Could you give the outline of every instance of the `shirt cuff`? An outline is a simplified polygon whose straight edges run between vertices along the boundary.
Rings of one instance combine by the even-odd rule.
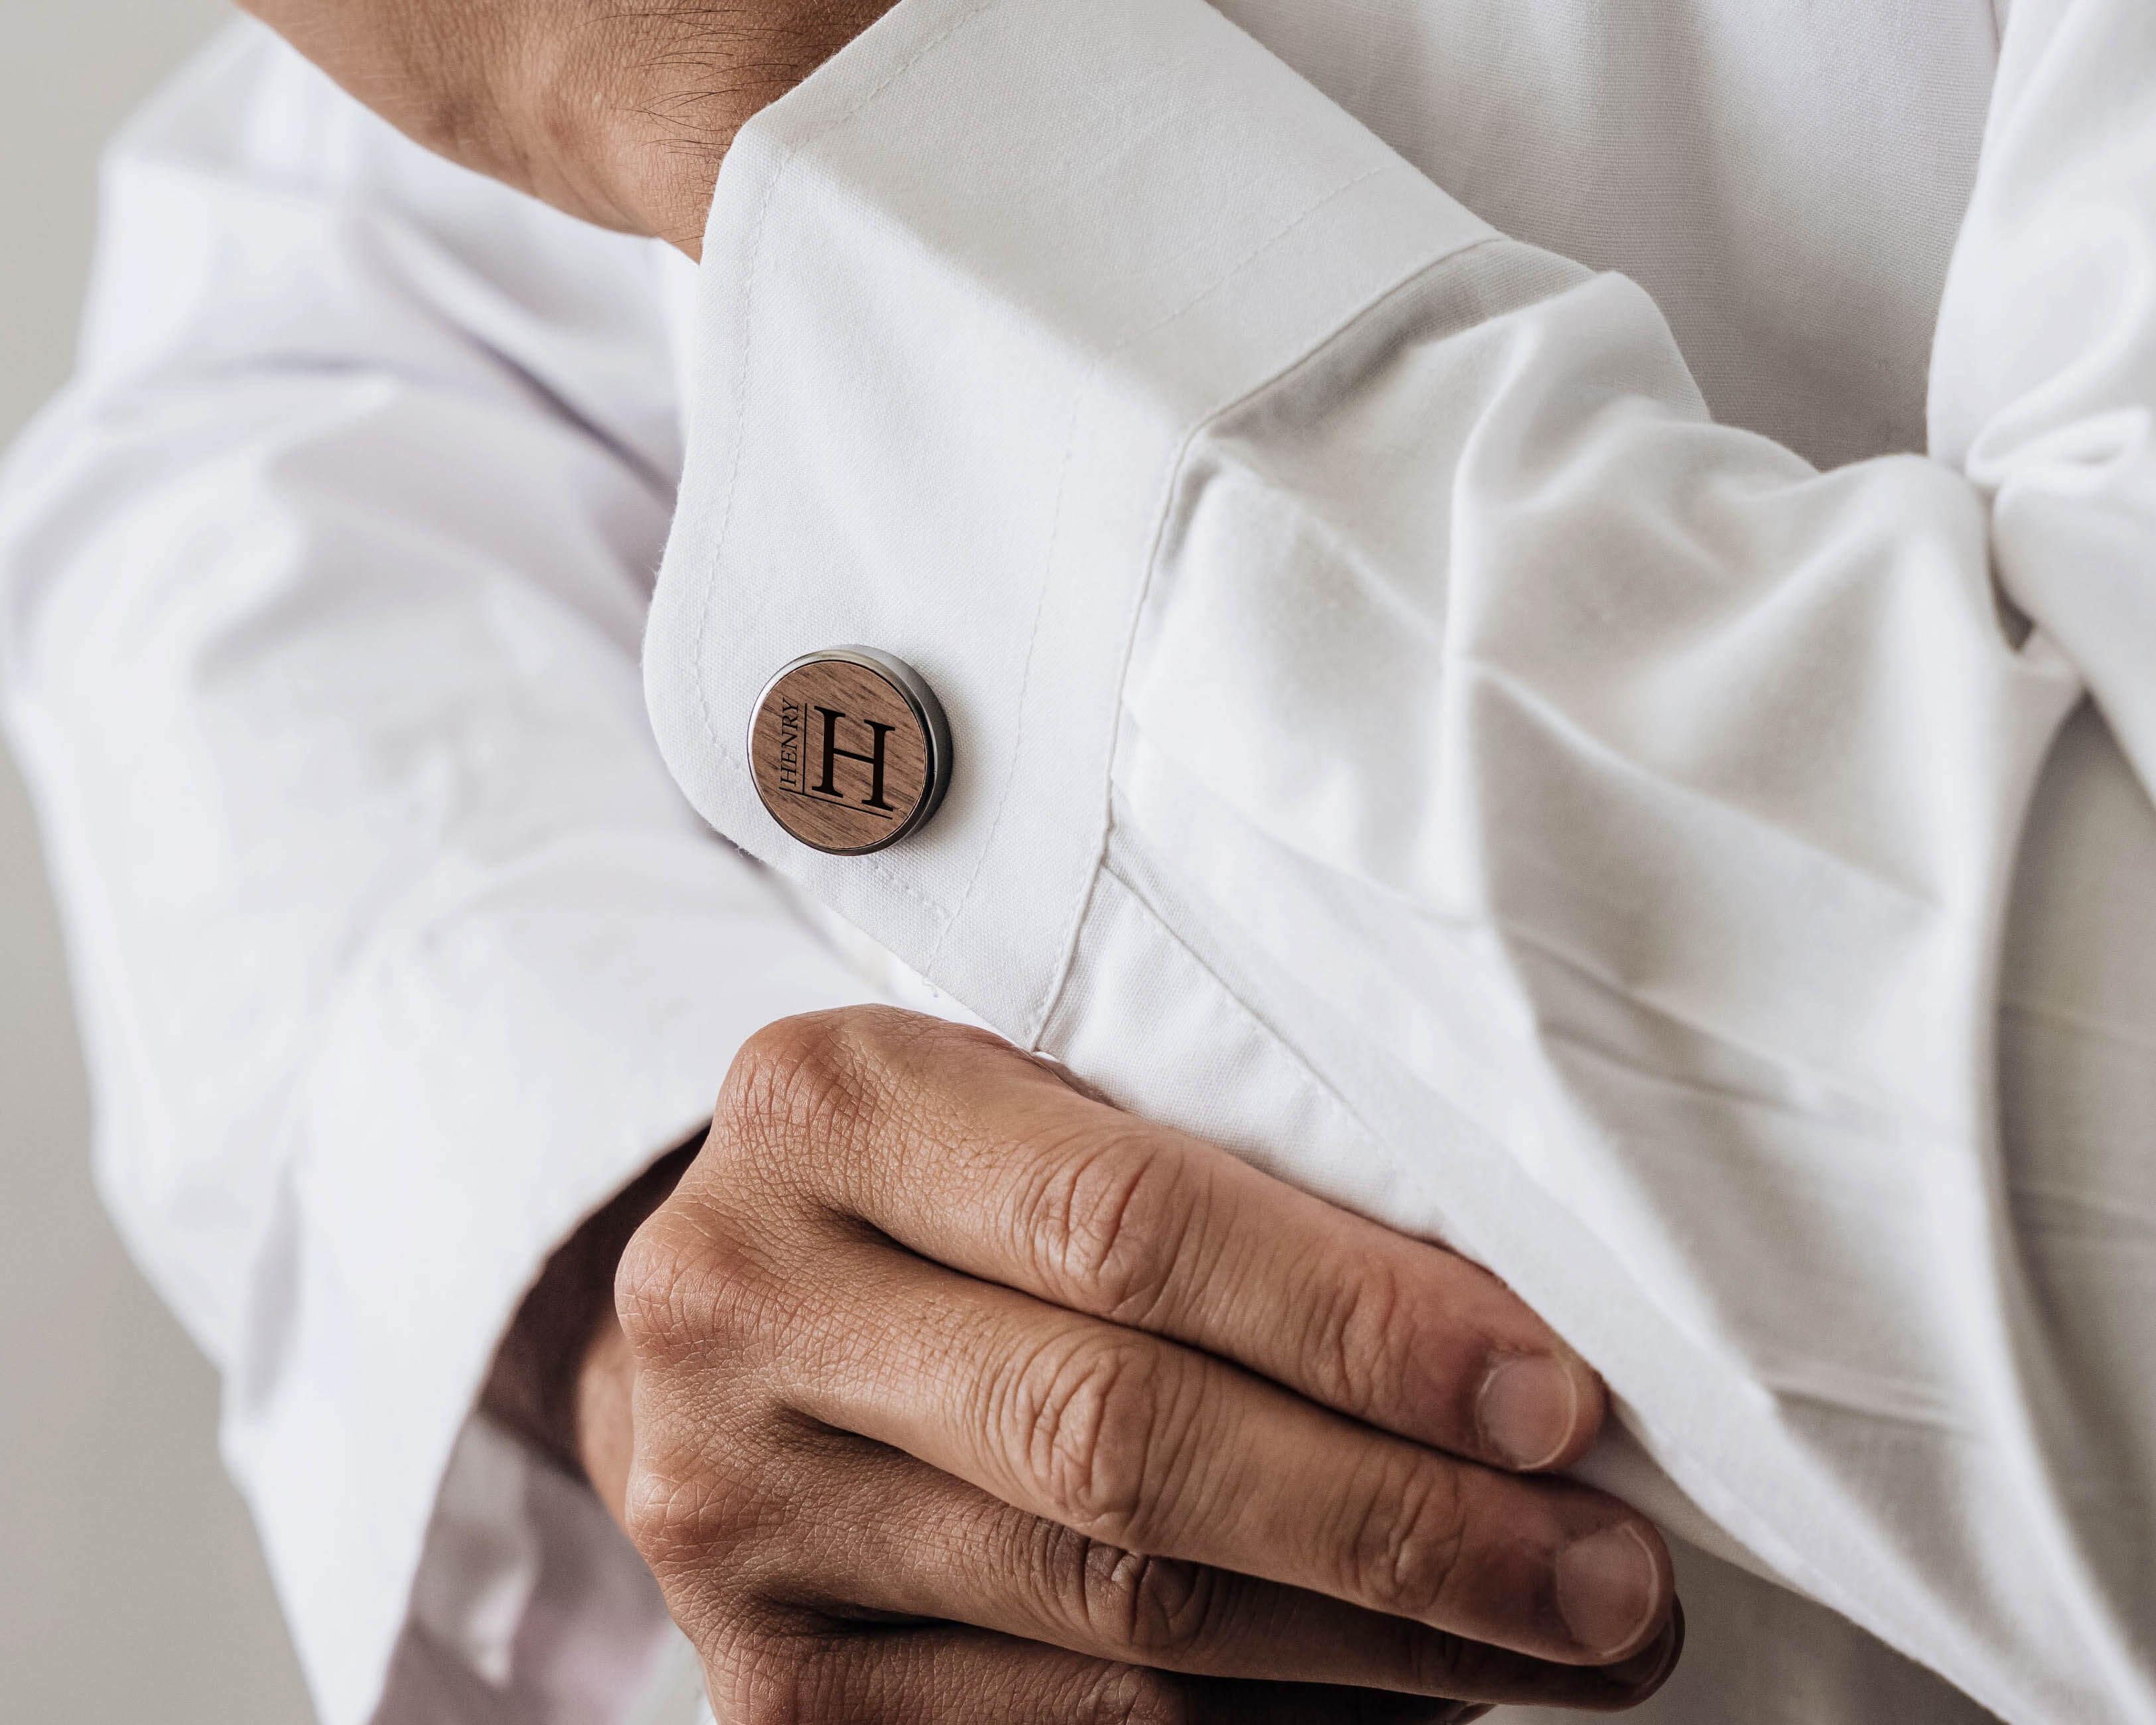
[[[1200,0],[908,0],[744,134],[722,172],[705,248],[682,495],[647,639],[646,695],[668,765],[704,815],[1017,1040],[1050,1048],[1128,1107],[1223,1142],[1326,1197],[1482,1256],[1605,1372],[1647,1454],[1609,1454],[1602,1476],[1718,1552],[1811,1594],[1990,1699],[2020,1681],[1989,1653],[2012,1610],[1936,1561],[1991,1461],[1904,1461],[1890,1491],[1866,1427],[1810,1418],[1849,1399],[1913,1432],[1944,1428],[1931,1392],[1972,1349],[1953,1310],[1987,1271],[1981,1227],[1956,1262],[1920,1232],[1852,1235],[1884,1298],[1822,1301],[1853,1358],[1804,1345],[1824,1321],[1740,1260],[1714,1207],[1764,1168],[1752,1233],[1789,1265],[1817,1235],[1778,1222],[1878,1204],[1853,1143],[1949,1142],[1919,1198],[1974,1218],[1984,1200],[1984,978],[2024,798],[2075,688],[2040,645],[2017,658],[1998,637],[1977,500],[1955,475],[1905,456],[1824,483],[1789,451],[1712,424],[1660,315],[1635,286],[1502,239]],[[852,642],[911,660],[949,709],[957,764],[942,813],[901,846],[871,858],[827,858],[789,839],[761,807],[744,744],[767,680],[799,655]],[[1749,706],[1737,663],[1688,684],[1705,624],[1684,585],[1761,602],[1796,591],[1811,655],[1772,666],[1799,699]],[[1383,674],[1444,633],[1493,702],[1446,721],[1425,679]],[[1414,754],[1389,722],[1406,712],[1424,752],[1457,746],[1447,788],[1407,821],[1378,776]],[[1312,502],[1298,514],[1250,509],[1217,539],[1183,502],[1221,474]],[[1407,591],[1386,566],[1481,533],[1476,580]],[[1887,740],[1837,780],[1814,711],[1828,708]],[[1851,853],[1849,811],[1899,793],[1922,817]],[[1373,695],[1370,726],[1324,732],[1298,687]],[[1437,357],[1445,336],[1564,296],[1570,310]],[[1924,646],[1927,680],[1862,682],[1905,639]],[[1366,403],[1392,382],[1430,411],[1388,423]],[[2011,1375],[1973,1369],[1950,1388],[1979,1409]],[[1768,772],[1763,803],[1727,794],[1735,759]],[[2066,1613],[2030,1613],[2032,1643],[2056,1642]],[[1676,1131],[1695,1159],[1631,1156]],[[1560,578],[1608,563],[1637,585]],[[1879,1311],[1917,1317],[1872,1346]],[[1273,556],[1299,531],[1324,557]],[[1929,737],[1953,745],[1902,771]]]
[[[1179,453],[1204,424],[1302,361],[1393,290],[1493,232],[1203,0],[904,0],[835,59],[748,126],[726,161],[707,231],[689,395],[687,475],[646,640],[646,686],[658,737],[674,774],[705,817],[1008,1034],[1030,1041],[1042,1027],[1102,851],[1119,690],[1146,574],[1167,521]],[[865,860],[822,857],[793,843],[764,812],[750,779],[744,742],[753,706],[770,675],[799,655],[855,641],[911,662],[949,710],[957,768],[942,813],[900,850]]]
[[[248,1492],[326,1725],[355,1725],[373,1716],[408,1613],[439,1630],[459,1590],[454,1578],[422,1576],[429,1518],[499,1337],[548,1253],[589,1214],[704,1120],[741,1041],[773,1018],[862,1000],[869,992],[749,867],[707,839],[686,835],[593,835],[504,865],[445,870],[424,903],[407,906],[360,968],[312,1071],[283,1191],[287,1245],[261,1271],[284,1282],[251,1303],[284,1331],[243,1351],[246,1368],[228,1380],[223,1436],[228,1458]],[[514,1600],[464,1601],[505,1626],[518,1620]]]

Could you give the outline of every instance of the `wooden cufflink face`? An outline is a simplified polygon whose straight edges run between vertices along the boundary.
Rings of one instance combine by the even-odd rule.
[[[751,725],[747,751],[753,779],[764,807],[793,837],[821,852],[842,856],[865,855],[894,845],[933,817],[948,786],[952,752],[945,716],[933,693],[910,665],[873,649],[845,645],[804,656],[783,668],[762,692]]]

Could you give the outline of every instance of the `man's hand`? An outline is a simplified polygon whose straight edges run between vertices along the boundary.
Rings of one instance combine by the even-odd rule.
[[[603,1335],[584,1372],[581,1450],[701,1652],[721,1719],[835,1722],[1447,1719],[1472,1713],[1425,1697],[1622,1707],[1652,1692],[1681,1641],[1668,1554],[1651,1525],[1606,1496],[1529,1472],[1565,1466],[1591,1443],[1604,1408],[1595,1376],[1492,1277],[1459,1259],[1327,1206],[1204,1143],[1087,1098],[1048,1067],[982,1034],[891,1011],[861,1009],[782,1023],[757,1036],[734,1065],[705,1150],[628,1248],[616,1283],[623,1332]]]
[[[696,256],[723,153],[747,119],[792,88],[886,10],[892,0],[239,0],[359,99],[424,146],[590,222],[662,239]]]

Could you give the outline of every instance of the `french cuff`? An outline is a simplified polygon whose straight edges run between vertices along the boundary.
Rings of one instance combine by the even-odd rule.
[[[773,1018],[858,1001],[869,992],[747,864],[702,835],[685,831],[568,838],[510,862],[452,861],[393,916],[357,970],[316,1062],[293,1130],[302,1137],[282,1196],[289,1246],[261,1269],[256,1320],[276,1332],[244,1351],[249,1365],[228,1381],[223,1441],[249,1497],[325,1725],[357,1725],[374,1716],[400,1635],[415,1621],[471,1665],[473,1681],[507,1681],[509,1651],[480,1651],[490,1630],[510,1634],[536,1569],[513,1558],[472,1565],[472,1491],[444,1505],[444,1481],[500,1337],[547,1255],[584,1218],[704,1121],[742,1040]],[[461,1527],[462,1573],[429,1526],[446,1507]]]
[[[1202,0],[906,0],[742,134],[725,162],[708,228],[689,379],[687,471],[646,640],[646,690],[658,738],[675,777],[703,816],[1011,1036],[1036,1040],[1051,1005],[1103,850],[1120,686],[1142,590],[1167,531],[1178,461],[1201,427],[1306,358],[1390,290],[1493,232]],[[871,857],[827,857],[790,839],[760,803],[746,745],[753,709],[772,675],[803,654],[859,643],[908,661],[942,698],[954,741],[955,773],[942,813],[896,848]]]

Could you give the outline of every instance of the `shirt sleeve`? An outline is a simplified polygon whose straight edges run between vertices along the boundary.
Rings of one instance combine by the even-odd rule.
[[[700,810],[1012,1035],[1056,1053],[1132,1106],[1209,1134],[1315,1190],[1487,1260],[1608,1374],[1643,1462],[1604,1461],[1655,1513],[1866,1628],[2013,1721],[2153,1719],[2148,1412],[2094,1418],[2025,1272],[1994,1092],[2003,940],[2032,793],[2085,687],[2150,776],[2156,311],[2145,268],[2156,234],[2156,16],[2139,0],[2020,0],[1984,166],[1939,335],[1938,449],[1820,470],[1769,439],[1712,423],[1657,306],[1638,287],[1497,234],[1200,0],[906,0],[745,135],[726,164],[709,230],[684,493],[653,614],[646,685],[666,759]],[[958,772],[937,822],[871,864],[812,856],[758,808],[741,742],[763,680],[797,654],[855,639],[911,660],[951,709]],[[2107,1296],[2143,1301],[2156,1239],[2112,1191]]]
[[[407,1680],[456,1666],[467,1689],[405,1716],[596,1722],[620,1698],[623,1647],[590,1655],[554,1712],[508,1699],[521,1661],[559,1659],[560,1638],[516,1636],[521,1602],[552,1587],[528,1507],[550,1488],[468,1415],[503,1324],[550,1250],[588,1213],[705,1118],[737,1044],[760,1023],[865,994],[763,876],[686,809],[655,752],[640,696],[638,649],[679,463],[676,371],[665,308],[671,254],[575,223],[406,144],[254,26],[244,26],[182,77],[116,146],[105,172],[103,235],[80,377],[12,455],[0,505],[7,718],[48,834],[93,1076],[100,1183],[135,1255],[223,1374],[223,1451],[253,1507],[324,1720],[354,1725],[374,1713],[399,1635]],[[605,1630],[649,1638],[665,1620],[632,1553]],[[574,1536],[586,1552],[621,1538],[601,1517]],[[461,1483],[434,1515],[454,1453]]]

